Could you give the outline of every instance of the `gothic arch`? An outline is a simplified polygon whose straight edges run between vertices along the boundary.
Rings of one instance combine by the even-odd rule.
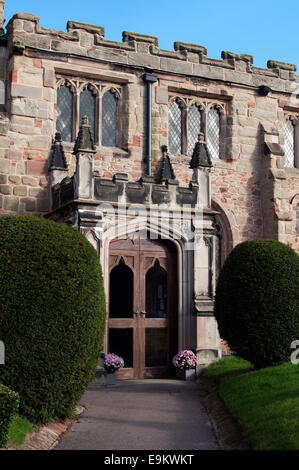
[[[234,244],[233,237],[233,233],[231,228],[231,224],[228,217],[222,207],[213,199],[211,205],[214,210],[220,213],[216,217],[216,223],[218,230],[219,234],[220,258],[220,262],[221,266],[222,266],[226,258],[233,248]]]

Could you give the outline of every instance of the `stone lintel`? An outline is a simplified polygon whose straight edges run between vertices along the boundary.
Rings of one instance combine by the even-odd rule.
[[[213,91],[210,91],[206,88],[201,88],[196,90],[190,89],[186,87],[182,87],[176,86],[172,84],[168,88],[169,91],[176,93],[181,93],[183,89],[183,91],[199,97],[206,98],[215,99],[219,99],[222,101],[232,101],[234,97],[233,94],[229,94],[228,90],[222,89],[218,89],[214,88]]]
[[[293,111],[299,113],[299,102],[297,103],[293,103],[292,101],[283,99],[279,99],[278,102],[279,106],[285,110],[288,111]]]

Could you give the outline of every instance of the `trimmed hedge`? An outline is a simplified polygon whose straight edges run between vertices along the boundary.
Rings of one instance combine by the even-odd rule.
[[[275,240],[263,239],[257,239],[239,244],[232,251],[226,260],[220,273],[217,285],[214,311],[218,324],[220,336],[226,341],[233,352],[244,359],[249,361],[259,368],[279,364],[290,359],[292,341],[299,339],[298,281],[299,277],[299,256],[292,248]]]
[[[19,403],[19,397],[17,393],[12,391],[7,387],[0,383],[0,448],[3,448],[7,445],[9,428],[13,415],[18,411]]]
[[[5,365],[0,366],[0,381],[20,394],[20,412],[32,422],[39,423],[70,417],[85,388],[93,376],[102,347],[105,325],[106,311],[101,269],[98,254],[84,236],[71,227],[32,216],[2,216],[0,220],[0,242],[1,246],[0,259],[1,272],[0,277],[0,338],[5,344]]]

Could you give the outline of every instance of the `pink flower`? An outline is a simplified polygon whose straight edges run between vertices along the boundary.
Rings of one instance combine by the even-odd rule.
[[[188,369],[192,369],[196,367],[197,360],[195,354],[190,350],[182,350],[174,356],[172,360],[173,364],[176,368],[181,370]]]

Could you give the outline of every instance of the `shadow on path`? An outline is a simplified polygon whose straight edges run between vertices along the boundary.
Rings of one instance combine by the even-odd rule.
[[[201,450],[211,450],[220,449],[207,415],[201,403],[199,386],[192,382],[162,379],[139,380],[121,381],[117,385],[108,387],[88,388],[79,403],[87,409],[74,424],[69,431],[60,441],[55,450]]]

